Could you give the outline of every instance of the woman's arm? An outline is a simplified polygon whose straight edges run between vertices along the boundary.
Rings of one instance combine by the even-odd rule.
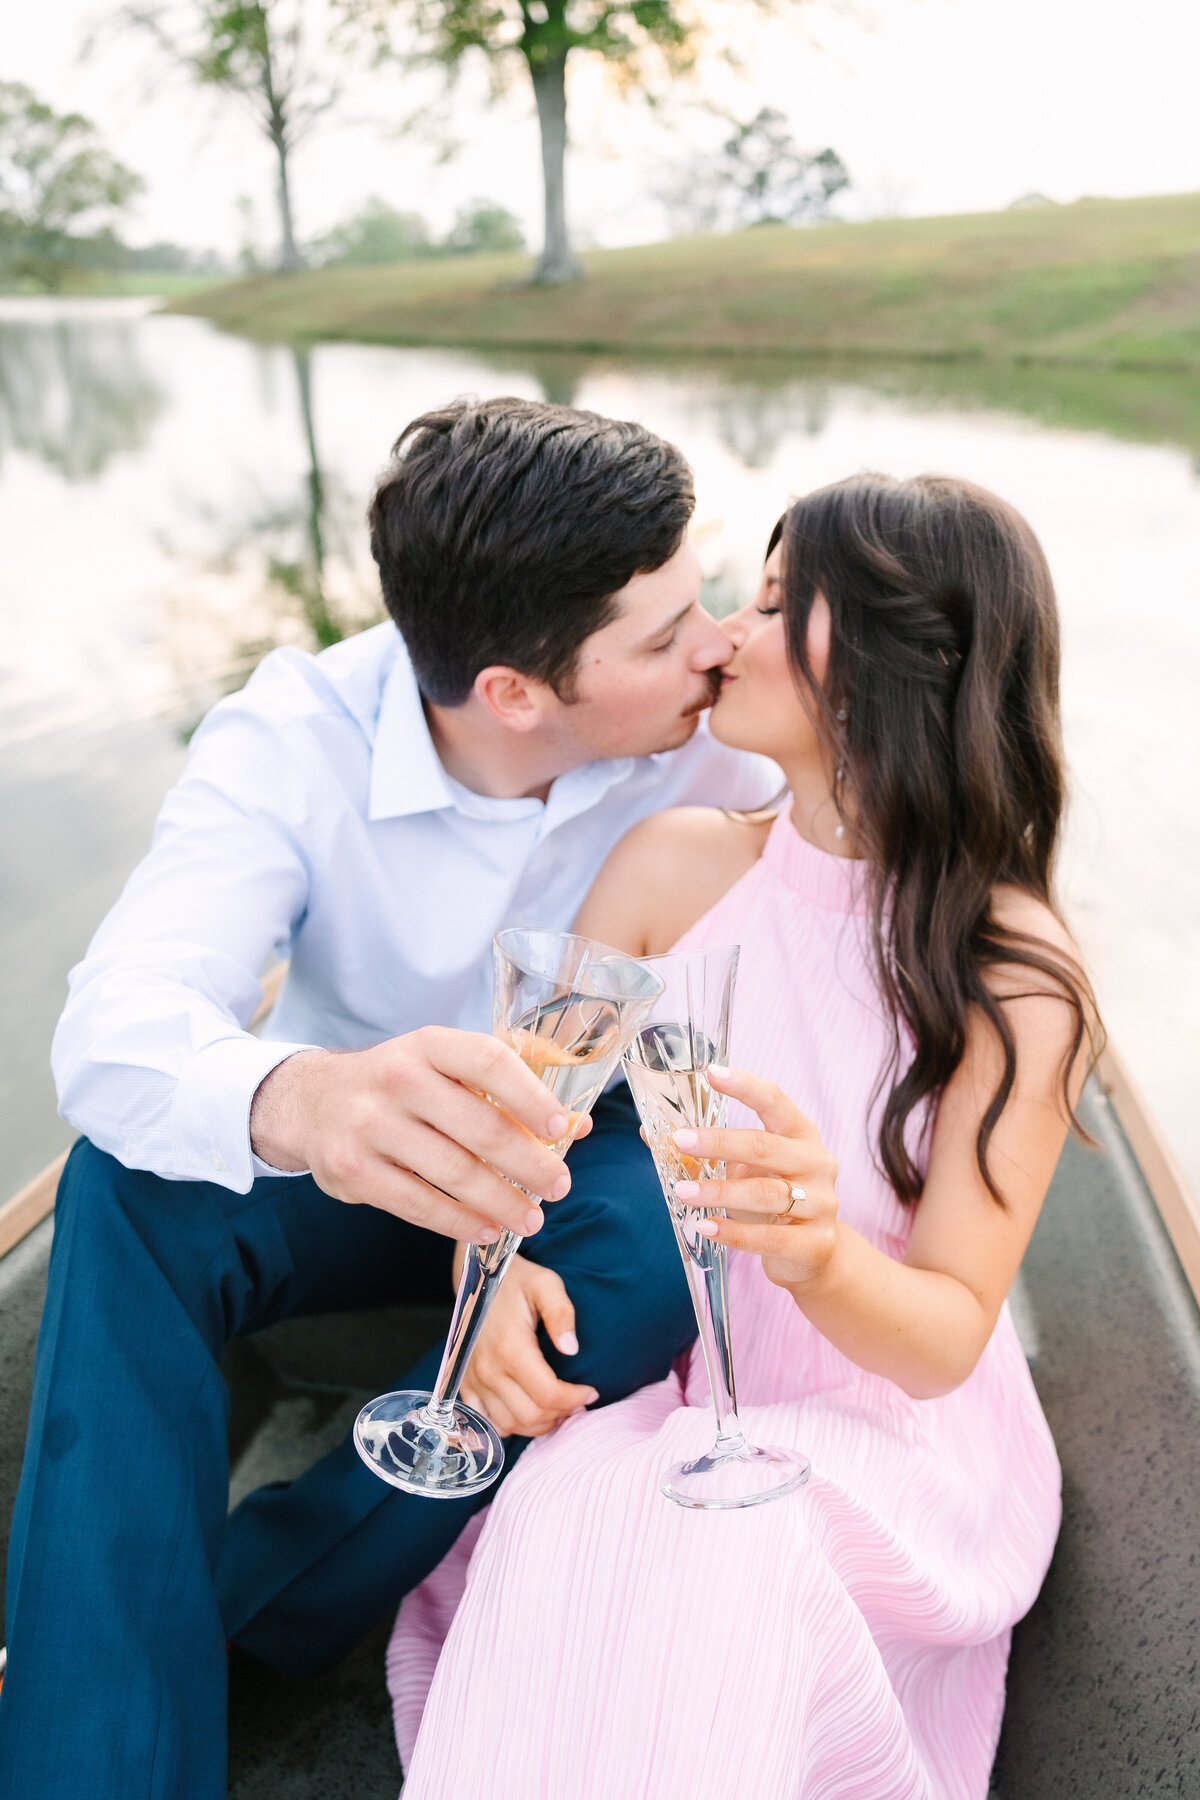
[[[971,1023],[965,1057],[941,1098],[925,1186],[903,1263],[887,1257],[837,1216],[836,1163],[814,1127],[773,1084],[732,1071],[712,1084],[758,1111],[764,1131],[675,1134],[681,1149],[730,1164],[725,1183],[689,1184],[676,1193],[686,1203],[729,1206],[741,1217],[703,1228],[720,1242],[761,1255],[768,1278],[786,1288],[819,1331],[861,1367],[890,1378],[917,1399],[949,1392],[971,1373],[988,1340],[1029,1240],[1068,1128],[1060,1097],[1061,1068],[1071,1047],[1074,1021],[1069,1007],[1043,983],[1021,982],[1008,970],[996,985],[1013,1029],[1017,1054],[1017,1082],[991,1141],[991,1165],[1006,1202],[1001,1208],[984,1185],[975,1157],[976,1134],[1002,1070],[1002,1054],[994,1033],[982,1016]],[[1055,949],[1075,954],[1060,927],[1045,913],[1036,929]],[[1070,1074],[1073,1101],[1087,1072],[1082,1050]],[[784,1218],[792,1186],[805,1192]]]

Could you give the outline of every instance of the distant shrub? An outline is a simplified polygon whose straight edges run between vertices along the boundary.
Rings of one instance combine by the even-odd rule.
[[[309,260],[320,266],[377,265],[442,255],[462,255],[524,249],[525,239],[518,219],[499,203],[479,197],[458,210],[454,224],[444,239],[435,240],[424,217],[415,211],[400,211],[374,196],[348,218],[308,246]]]
[[[312,261],[325,266],[387,264],[433,254],[434,247],[426,220],[418,212],[397,210],[377,197],[372,197],[353,215],[313,242],[309,249]]]
[[[72,270],[110,267],[117,251],[112,225],[144,186],[142,177],[116,159],[104,146],[93,123],[78,113],[58,114],[22,83],[2,81],[0,85],[0,274],[53,291],[59,289]]]
[[[467,254],[525,249],[525,237],[519,221],[514,214],[498,203],[485,199],[475,199],[458,211],[454,225],[443,242],[443,247],[449,254]]]

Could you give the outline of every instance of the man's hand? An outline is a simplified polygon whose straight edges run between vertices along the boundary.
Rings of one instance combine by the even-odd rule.
[[[485,1414],[502,1435],[538,1436],[546,1434],[563,1418],[598,1399],[595,1389],[559,1381],[543,1356],[536,1337],[539,1318],[560,1352],[573,1356],[578,1348],[574,1330],[574,1309],[559,1275],[518,1255],[514,1256],[486,1319],[462,1385],[462,1397]],[[460,1274],[463,1251],[455,1252],[455,1278]]]
[[[510,1048],[491,1035],[428,1027],[358,1052],[301,1051],[281,1062],[256,1089],[250,1116],[251,1147],[261,1160],[283,1171],[310,1169],[321,1190],[345,1202],[370,1204],[452,1238],[492,1243],[503,1227],[529,1237],[540,1228],[544,1218],[532,1195],[561,1200],[571,1187],[566,1165],[547,1145],[565,1136],[569,1126],[562,1106]],[[589,1120],[575,1135],[587,1135]]]

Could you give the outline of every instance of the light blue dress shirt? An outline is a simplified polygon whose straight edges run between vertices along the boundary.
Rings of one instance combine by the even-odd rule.
[[[251,1153],[248,1122],[252,1094],[269,1071],[297,1048],[365,1046],[428,1024],[490,1029],[491,939],[504,924],[568,928],[607,852],[636,821],[671,805],[697,803],[749,808],[764,803],[781,785],[775,764],[722,747],[702,728],[678,751],[585,764],[554,781],[546,801],[481,797],[449,778],[436,755],[402,638],[389,622],[314,656],[288,648],[269,654],[242,691],[218,704],[195,734],[185,775],[164,801],[150,849],[69,979],[69,999],[53,1040],[52,1060],[63,1117],[125,1164],[172,1178],[211,1180],[243,1193],[264,1168]],[[259,978],[273,955],[289,957],[289,973],[262,1040],[245,1030],[263,994]]]

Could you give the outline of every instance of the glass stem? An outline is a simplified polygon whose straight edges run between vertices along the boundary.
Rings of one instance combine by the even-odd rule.
[[[469,1244],[443,1355],[432,1395],[423,1412],[428,1423],[448,1431],[454,1424],[454,1408],[463,1376],[483,1324],[507,1267],[523,1239],[513,1232],[503,1232],[497,1241],[487,1245]]]
[[[699,1329],[699,1335],[715,1411],[717,1426],[717,1447],[723,1451],[736,1449],[745,1444],[738,1416],[731,1344],[726,1252],[722,1245],[700,1237],[695,1255],[685,1255]]]

